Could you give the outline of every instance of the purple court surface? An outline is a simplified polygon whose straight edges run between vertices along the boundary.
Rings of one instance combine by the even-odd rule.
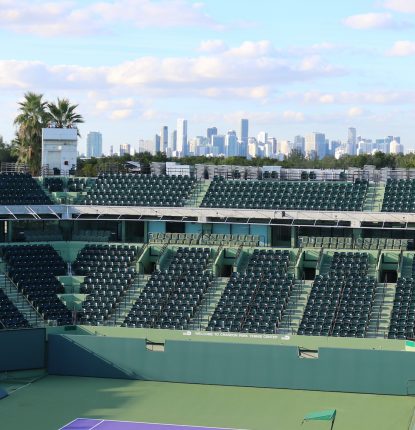
[[[211,427],[192,426],[167,424],[152,423],[121,421],[106,420],[94,419],[78,418],[60,429],[61,430],[213,430],[237,430],[235,429],[230,429]]]

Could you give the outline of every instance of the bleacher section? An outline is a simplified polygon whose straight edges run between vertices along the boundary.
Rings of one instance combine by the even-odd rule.
[[[87,195],[82,197],[79,203],[90,205],[129,206],[169,206],[178,207],[183,206],[190,195],[196,183],[195,179],[188,176],[147,175],[129,174],[101,174],[97,179],[92,187],[87,191]]]
[[[299,236],[299,247],[306,248],[319,248],[342,249],[352,249],[373,250],[382,249],[409,250],[414,248],[414,239],[398,239],[376,238],[362,238],[340,237],[327,237]]]
[[[276,333],[287,306],[294,283],[294,276],[287,272],[290,258],[289,251],[255,249],[250,258],[245,272],[234,272],[231,277],[209,322],[207,330],[235,332],[264,333]]]
[[[91,187],[94,182],[95,181],[91,178],[82,178],[77,177],[73,178],[69,178],[67,182],[67,187],[69,192],[83,192],[89,184]]]
[[[16,307],[4,292],[1,288],[0,290],[0,329],[21,328],[25,328],[30,327],[29,323],[23,315]]]
[[[211,252],[208,248],[197,248],[179,247],[165,270],[156,270],[152,275],[125,320],[123,326],[170,329],[187,329],[190,322],[195,314],[208,290],[212,285],[212,275],[207,269]]]
[[[415,255],[412,262],[412,277],[398,277],[390,324],[388,338],[393,339],[415,339],[415,267]]]
[[[37,181],[28,174],[24,173],[0,173],[0,205],[48,205],[53,204],[51,200],[42,189]]]
[[[58,177],[44,177],[43,182],[44,187],[50,192],[63,192],[64,190],[64,183],[62,178]]]
[[[382,208],[382,212],[415,212],[415,179],[388,179],[386,185],[385,193]]]
[[[0,248],[0,254],[7,265],[7,272],[9,277],[43,317],[45,321],[59,325],[72,324],[72,317],[71,313],[60,300],[57,295],[64,292],[63,286],[55,276],[66,275],[66,265],[55,249],[48,245],[26,245],[24,246],[5,246]]]
[[[369,323],[376,286],[376,282],[374,278],[367,275],[368,271],[368,254],[363,252],[335,252],[331,261],[329,272],[323,275],[316,276],[298,332],[299,335],[327,336],[356,337],[365,337]]]
[[[362,211],[369,183],[365,180],[353,182],[319,182],[309,181],[303,182],[285,181],[245,180],[228,180],[220,177],[213,180],[202,202],[201,207],[215,208],[268,209],[280,209],[356,211]]]
[[[79,252],[76,260],[73,264],[73,269],[76,274],[85,276],[84,282],[80,285],[80,293],[87,294],[86,299],[82,304],[82,310],[79,314],[80,323],[88,325],[97,325],[104,324],[111,316],[124,295],[126,294],[134,279],[135,273],[135,265],[139,247],[126,245],[111,245],[92,244],[86,246]]]

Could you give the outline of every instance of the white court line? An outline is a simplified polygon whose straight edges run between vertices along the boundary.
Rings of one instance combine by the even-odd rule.
[[[91,430],[98,427],[98,426],[106,421],[107,420],[101,420],[101,421],[92,427],[91,426],[89,430]]]
[[[68,423],[64,426],[58,429],[59,430],[63,430],[68,426],[72,424],[78,420],[83,418],[77,418]]]

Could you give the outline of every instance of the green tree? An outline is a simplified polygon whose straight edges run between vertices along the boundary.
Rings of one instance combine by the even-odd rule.
[[[41,154],[42,128],[47,126],[49,119],[49,115],[47,111],[47,102],[43,100],[43,95],[31,92],[27,92],[24,96],[24,100],[19,103],[19,113],[13,122],[17,127],[16,137],[14,144],[19,162],[28,164],[31,171],[35,174],[39,172],[40,168]]]
[[[52,102],[47,104],[48,111],[51,122],[58,128],[71,128],[75,127],[79,124],[84,122],[82,115],[76,113],[77,105],[71,105],[69,100],[66,98],[62,99],[58,98],[56,103]]]

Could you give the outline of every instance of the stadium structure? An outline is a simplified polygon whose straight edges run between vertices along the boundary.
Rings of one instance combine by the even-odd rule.
[[[136,165],[133,173],[102,173],[96,178],[57,175],[33,177],[16,165],[0,173],[0,342],[0,423],[3,429],[173,429],[177,428],[288,429],[312,428],[357,429],[415,429],[415,259],[415,172],[411,170],[374,169],[316,170],[152,163],[148,171]]]

